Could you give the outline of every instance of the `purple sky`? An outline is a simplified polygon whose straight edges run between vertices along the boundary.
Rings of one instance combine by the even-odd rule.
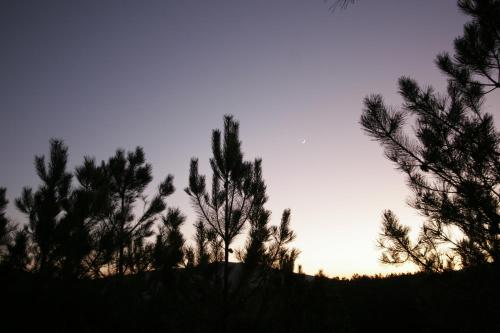
[[[416,228],[422,220],[405,203],[409,194],[402,175],[383,156],[382,149],[363,134],[358,124],[363,97],[370,93],[382,93],[388,103],[398,105],[401,101],[396,93],[398,76],[408,75],[441,89],[446,82],[433,63],[436,53],[451,49],[453,39],[460,34],[466,18],[457,10],[455,0],[361,0],[347,10],[330,13],[324,0],[98,1],[0,1],[0,153],[0,185],[8,188],[7,194],[12,203],[24,185],[37,185],[32,156],[48,152],[49,137],[63,138],[70,148],[70,167],[80,163],[86,154],[105,160],[119,147],[130,150],[139,145],[144,147],[148,161],[153,164],[154,186],[168,173],[174,174],[177,190],[168,203],[179,206],[188,217],[184,232],[191,238],[195,216],[183,188],[187,186],[189,158],[199,156],[202,172],[209,174],[210,134],[212,129],[221,127],[223,114],[231,113],[240,121],[243,149],[247,158],[262,157],[274,223],[278,223],[283,208],[292,208],[292,226],[298,235],[295,245],[302,251],[298,261],[309,274],[322,268],[330,275],[348,276],[354,273],[405,271],[408,267],[393,268],[379,265],[376,244],[382,210],[392,208],[404,223]],[[25,219],[10,205],[8,215],[21,222]]]

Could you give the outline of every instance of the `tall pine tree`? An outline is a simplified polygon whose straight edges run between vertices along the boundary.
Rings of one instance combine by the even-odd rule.
[[[230,247],[236,237],[241,231],[252,215],[262,207],[266,200],[265,192],[266,188],[262,178],[261,165],[261,160],[257,159],[253,162],[244,161],[239,138],[239,123],[227,114],[224,118],[224,128],[223,133],[216,128],[212,133],[212,149],[213,157],[209,160],[212,171],[212,185],[211,194],[207,193],[205,177],[198,172],[198,159],[194,158],[191,160],[189,181],[189,186],[185,191],[191,198],[192,203],[204,228],[212,232],[215,238],[222,241],[224,257],[223,278],[224,319],[228,313],[229,273],[229,254],[233,251]]]
[[[368,96],[364,101],[365,107],[360,122],[365,132],[385,147],[385,154],[407,177],[408,183],[414,194],[411,205],[427,218],[415,243],[410,240],[408,227],[402,226],[393,213],[387,210],[383,216],[382,232],[378,243],[383,250],[382,261],[389,263],[413,262],[424,270],[438,271],[450,266],[464,267],[489,262],[500,263],[500,134],[495,130],[493,117],[481,110],[487,94],[500,87],[500,0],[460,0],[457,6],[473,19],[465,25],[463,35],[455,40],[455,54],[451,56],[445,53],[438,56],[436,61],[439,67],[448,77],[448,89],[445,95],[438,94],[431,88],[421,88],[414,80],[404,77],[399,80],[400,93],[404,100],[401,110],[393,110],[385,105],[381,95]],[[411,116],[415,121],[414,137],[406,133],[405,122]]]

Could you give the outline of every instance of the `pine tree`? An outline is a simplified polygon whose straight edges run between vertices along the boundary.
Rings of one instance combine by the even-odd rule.
[[[6,188],[0,187],[0,264],[4,259],[7,254],[8,246],[12,241],[12,235],[15,230],[15,226],[13,224],[7,217],[5,213],[8,202],[6,198]]]
[[[189,181],[189,187],[184,190],[191,198],[192,203],[205,229],[212,233],[214,241],[221,240],[223,247],[224,258],[223,281],[224,313],[225,319],[228,311],[229,273],[228,265],[230,252],[234,252],[230,247],[236,236],[240,233],[252,214],[264,204],[266,200],[265,191],[266,187],[262,178],[261,167],[261,160],[257,159],[253,162],[244,161],[239,138],[239,123],[227,114],[224,118],[224,129],[223,136],[218,129],[212,131],[212,150],[213,156],[210,160],[210,165],[213,173],[211,195],[207,192],[206,187],[205,176],[198,174],[198,159],[194,158],[191,160]]]
[[[72,195],[72,203],[70,212],[67,216],[66,222],[73,224],[74,233],[68,239],[66,243],[67,248],[67,252],[72,253],[72,259],[66,262],[66,270],[75,272],[77,276],[82,276],[86,275],[96,277],[100,277],[102,274],[101,268],[112,260],[113,250],[113,234],[105,222],[108,215],[110,203],[106,166],[104,162],[99,166],[97,166],[94,159],[89,157],[85,157],[83,164],[75,168],[75,177],[77,181],[77,186]]]
[[[238,256],[241,261],[245,263],[247,270],[251,272],[257,267],[266,268],[272,268],[289,272],[293,272],[295,262],[300,252],[296,249],[287,247],[295,239],[296,235],[290,228],[290,222],[291,212],[289,209],[285,209],[282,215],[281,221],[279,226],[268,226],[270,212],[264,209],[262,209],[250,219],[250,229],[247,241],[244,249],[238,252]]]
[[[291,210],[285,209],[282,215],[281,221],[279,226],[274,226],[270,227],[271,243],[269,246],[269,257],[271,266],[283,271],[293,272],[295,261],[300,253],[297,249],[292,248],[288,248],[288,246],[296,237],[295,233],[290,228]]]
[[[104,165],[108,201],[102,221],[101,230],[101,236],[106,240],[101,242],[112,248],[111,252],[114,262],[111,272],[123,277],[127,269],[127,256],[130,257],[134,251],[134,248],[142,247],[144,239],[152,235],[152,226],[166,208],[165,198],[174,192],[173,176],[168,175],[164,181],[159,185],[158,192],[149,203],[145,199],[143,213],[136,218],[134,212],[136,202],[143,198],[143,193],[147,186],[152,181],[151,170],[151,165],[146,163],[143,148],[137,147],[135,151],[126,153],[122,150],[117,150],[115,155]]]
[[[180,266],[184,263],[185,249],[185,240],[180,230],[181,225],[185,222],[185,216],[181,214],[179,209],[170,208],[167,214],[162,219],[162,224],[156,237],[156,241],[154,245],[153,256],[153,265],[156,270],[168,275],[171,270]]]
[[[70,197],[72,175],[66,171],[67,157],[67,148],[61,140],[53,139],[50,142],[50,160],[47,165],[45,162],[45,156],[35,156],[35,165],[41,184],[35,193],[30,187],[25,187],[20,198],[16,199],[16,205],[19,210],[27,215],[29,219],[28,229],[30,241],[33,244],[35,265],[34,269],[42,274],[51,275],[57,273],[60,260],[60,246],[66,235],[61,221],[66,213],[69,205]]]
[[[68,278],[76,278],[85,275],[89,269],[85,269],[84,260],[92,248],[89,239],[90,226],[88,221],[93,209],[85,192],[80,189],[73,190],[71,186],[72,175],[66,171],[67,157],[67,149],[62,140],[52,139],[50,143],[50,161],[46,164],[44,156],[35,157],[35,165],[42,184],[34,194],[32,188],[24,188],[22,196],[16,200],[17,207],[29,217],[29,224],[21,230],[17,230],[12,234],[13,241],[8,246],[8,264],[11,268],[20,269],[26,269],[32,258],[36,261],[32,269],[41,273]]]
[[[245,263],[245,268],[247,274],[251,274],[257,266],[270,266],[270,258],[267,246],[271,236],[271,230],[268,224],[271,212],[263,208],[254,213],[251,219],[250,217],[250,228],[245,246],[243,250],[237,252],[238,259]]]
[[[59,247],[59,255],[61,259],[61,273],[64,277],[71,278],[79,278],[88,275],[95,269],[99,271],[100,267],[94,268],[89,265],[94,248],[93,236],[98,222],[97,217],[102,213],[105,200],[99,190],[99,184],[102,184],[103,177],[102,169],[97,168],[93,159],[85,157],[83,165],[75,167],[75,177],[77,181],[77,187],[72,189],[68,202],[66,213],[60,222],[60,228],[64,236]]]
[[[393,110],[385,105],[380,95],[369,96],[364,100],[365,108],[360,122],[365,132],[385,147],[385,154],[407,177],[409,185],[414,194],[411,205],[427,218],[416,243],[410,241],[408,227],[402,226],[392,212],[386,211],[383,217],[382,232],[378,243],[383,250],[382,261],[389,263],[401,263],[409,260],[425,270],[437,271],[457,265],[461,267],[489,262],[499,262],[500,250],[500,152],[499,148],[500,136],[494,127],[493,117],[481,110],[487,94],[500,87],[500,0],[462,0],[457,5],[473,20],[465,25],[463,35],[455,40],[455,53],[453,57],[445,53],[438,56],[436,61],[439,67],[448,78],[448,87],[446,95],[437,94],[432,88],[421,88],[414,80],[404,77],[399,80],[400,93],[404,100],[402,110]],[[415,129],[414,138],[405,131],[405,122],[410,116],[415,118]]]
[[[196,250],[195,257],[197,266],[201,268],[205,268],[210,261],[210,255],[208,247],[209,247],[209,239],[207,231],[202,221],[198,221],[195,225],[196,234],[195,232]]]
[[[9,269],[20,271],[27,270],[31,263],[31,259],[29,248],[29,237],[28,233],[27,228],[23,228],[19,230],[16,230],[13,234],[13,240],[7,246],[8,249],[6,258],[5,259],[5,266]]]

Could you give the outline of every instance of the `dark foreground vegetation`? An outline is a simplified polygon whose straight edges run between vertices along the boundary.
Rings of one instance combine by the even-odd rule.
[[[349,281],[291,274],[273,274],[269,281],[249,297],[235,298],[231,301],[232,312],[228,317],[227,332],[369,332],[381,330],[385,332],[496,332],[500,331],[499,272],[488,265],[466,270],[441,273],[423,273],[382,278],[359,277]],[[2,327],[4,332],[21,331],[84,332],[222,332],[222,303],[220,285],[205,279],[210,272],[203,272],[197,269],[175,271],[166,281],[153,274],[128,276],[122,281],[112,278],[65,281],[54,279],[44,280],[30,273],[12,272],[1,274],[1,286],[2,304],[7,305],[2,312]],[[244,289],[238,292],[246,295]]]

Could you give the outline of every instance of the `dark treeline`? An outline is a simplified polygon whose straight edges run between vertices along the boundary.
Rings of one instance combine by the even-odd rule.
[[[298,251],[287,246],[296,237],[290,229],[290,210],[284,210],[280,226],[269,226],[270,212],[265,209],[266,189],[262,176],[261,161],[244,162],[239,139],[239,124],[230,116],[224,116],[224,133],[213,130],[212,146],[214,155],[210,162],[213,172],[211,195],[205,190],[205,176],[198,175],[198,159],[192,159],[188,187],[185,191],[191,198],[199,219],[196,225],[195,247],[188,246],[180,228],[186,218],[178,208],[167,207],[166,198],[175,191],[172,175],[167,175],[150,200],[143,193],[152,180],[152,166],[147,163],[142,148],[138,147],[133,151],[117,150],[114,156],[98,164],[88,156],[72,173],[67,170],[68,149],[61,140],[51,139],[49,156],[35,156],[36,171],[41,183],[36,190],[26,186],[15,202],[17,209],[26,215],[28,223],[22,227],[14,224],[5,216],[7,201],[5,188],[0,188],[1,238],[2,242],[1,263],[5,268],[36,273],[45,278],[72,279],[114,277],[120,280],[126,275],[153,271],[166,275],[175,268],[203,267],[216,262],[224,262],[223,272],[224,278],[223,290],[227,294],[229,253],[234,251],[229,247],[236,236],[249,226],[247,245],[235,254],[249,268],[264,267],[292,271]]]
[[[188,187],[184,190],[190,198],[197,217],[193,239],[187,239],[180,230],[187,217],[178,208],[167,206],[167,199],[175,191],[173,175],[166,175],[150,199],[144,193],[152,181],[152,169],[141,147],[129,152],[120,149],[107,160],[99,163],[89,156],[73,170],[67,169],[68,149],[62,140],[51,139],[49,156],[35,156],[35,168],[41,184],[35,189],[26,187],[13,203],[26,217],[27,223],[16,225],[6,216],[7,190],[0,187],[0,294],[2,298],[1,327],[6,330],[47,330],[59,332],[138,331],[208,332],[251,331],[295,332],[437,331],[470,332],[500,331],[497,316],[500,312],[500,213],[500,134],[496,131],[492,115],[482,111],[486,97],[500,88],[500,0],[459,0],[458,5],[471,19],[454,43],[454,54],[441,53],[435,62],[448,79],[447,92],[439,94],[407,77],[400,78],[399,87],[404,103],[399,110],[385,105],[380,94],[366,97],[360,122],[364,131],[383,146],[385,154],[407,177],[407,182],[414,194],[410,204],[426,219],[416,240],[411,240],[409,228],[400,223],[392,211],[384,211],[379,243],[382,252],[381,261],[388,264],[412,263],[421,270],[417,274],[382,277],[354,276],[351,280],[329,279],[320,272],[315,277],[293,272],[299,251],[291,246],[296,234],[290,228],[291,211],[284,210],[279,226],[269,225],[271,213],[265,206],[267,198],[261,160],[245,161],[239,137],[239,123],[229,115],[224,117],[223,129],[212,131],[211,179],[198,173],[198,158],[191,159]],[[240,235],[247,238],[243,248],[234,248],[234,239]],[[415,120],[411,133],[405,126],[408,120]],[[344,6],[354,1],[336,2]]]
[[[68,149],[61,140],[51,139],[49,156],[35,156],[35,168],[41,183],[36,190],[26,187],[15,201],[16,208],[27,216],[28,224],[15,226],[5,215],[7,201],[5,188],[0,188],[0,268],[7,279],[3,285],[19,292],[14,286],[34,288],[41,299],[52,299],[60,291],[63,297],[75,297],[92,309],[92,304],[85,302],[89,293],[99,300],[113,301],[107,298],[108,292],[122,301],[106,310],[120,317],[126,313],[119,310],[120,305],[126,307],[133,306],[137,300],[120,298],[131,293],[130,297],[157,302],[179,302],[185,296],[183,313],[189,313],[188,308],[204,305],[202,299],[210,300],[210,318],[215,323],[214,329],[225,330],[247,301],[271,279],[283,279],[292,273],[299,251],[289,246],[296,236],[290,228],[290,209],[284,210],[279,226],[269,226],[271,212],[264,207],[267,200],[261,160],[244,161],[239,138],[239,124],[230,116],[224,116],[224,131],[214,130],[212,134],[211,191],[207,193],[205,176],[198,174],[198,159],[192,158],[188,186],[184,191],[190,196],[198,218],[193,246],[189,245],[180,229],[186,218],[178,208],[167,207],[167,197],[175,191],[172,175],[167,175],[150,199],[143,194],[152,180],[152,166],[147,163],[142,148],[138,147],[133,151],[117,150],[114,156],[98,164],[92,157],[85,157],[83,163],[72,172],[67,170]],[[234,250],[230,247],[235,237],[246,231],[247,239],[243,248]],[[240,261],[240,265],[229,264],[230,252]],[[43,310],[43,319],[51,320]],[[41,305],[40,309],[52,308]]]
[[[382,330],[386,332],[497,332],[500,328],[497,317],[500,310],[498,280],[500,276],[496,270],[488,265],[457,271],[448,271],[437,274],[424,273],[384,277],[357,277],[350,280],[330,279],[320,275],[312,277],[299,274],[291,275],[272,274],[263,286],[245,299],[233,297],[227,320],[227,331],[246,332],[369,332]],[[157,284],[148,276],[130,275],[120,284],[113,278],[65,282],[55,279],[42,281],[34,274],[2,273],[0,282],[4,307],[1,314],[3,331],[98,332],[222,332],[222,296],[210,269],[204,273],[196,269],[177,270],[170,280]]]

